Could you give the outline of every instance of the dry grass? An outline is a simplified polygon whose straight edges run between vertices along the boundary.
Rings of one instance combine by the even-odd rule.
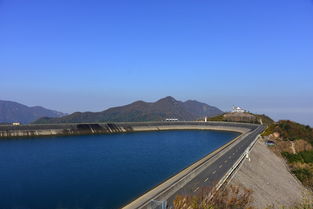
[[[294,142],[294,146],[297,153],[299,152],[308,151],[312,150],[313,149],[312,145],[308,142],[302,139],[298,139],[300,140],[295,140]]]
[[[308,142],[304,140],[301,139],[292,141],[286,140],[284,140],[280,138],[276,138],[271,135],[267,138],[269,139],[275,142],[276,145],[270,148],[274,153],[281,157],[281,153],[284,152],[293,153],[292,144],[292,143],[294,144],[294,148],[296,152],[296,153],[313,150],[313,149],[312,145]],[[264,137],[266,138],[268,137]]]
[[[288,164],[290,168],[290,169],[294,170],[292,169],[309,169],[313,171],[313,167],[312,164],[305,163],[301,162],[294,162],[296,163],[292,163]]]
[[[211,193],[209,189],[202,189],[198,194],[191,196],[177,196],[174,201],[174,208],[177,209],[252,209],[251,204],[250,206],[252,200],[251,195],[252,191],[245,188],[231,185],[226,188],[221,189],[213,195],[211,199]]]
[[[299,203],[289,208],[290,209],[313,209],[313,201],[311,196],[304,196],[304,197],[301,203]]]

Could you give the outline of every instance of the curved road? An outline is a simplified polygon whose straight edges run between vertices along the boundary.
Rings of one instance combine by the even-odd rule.
[[[229,150],[221,156],[214,162],[181,189],[179,190],[167,200],[169,206],[172,205],[173,201],[177,195],[190,195],[195,194],[203,188],[212,188],[230,169],[239,158],[245,151],[258,135],[264,130],[264,126],[258,126],[257,128],[251,131],[248,135],[244,137],[236,144]]]

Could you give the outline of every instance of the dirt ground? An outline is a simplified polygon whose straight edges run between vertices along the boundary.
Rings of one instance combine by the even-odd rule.
[[[250,161],[246,158],[241,166],[233,176],[230,183],[234,185],[241,185],[253,191],[252,196],[253,200],[252,204],[255,208],[262,209],[269,207],[274,208],[282,208],[282,206],[291,206],[296,203],[302,201],[304,197],[308,197],[312,194],[306,189],[302,185],[289,171],[287,166],[284,160],[273,153],[264,142],[264,138],[260,138],[255,145],[249,155]]]

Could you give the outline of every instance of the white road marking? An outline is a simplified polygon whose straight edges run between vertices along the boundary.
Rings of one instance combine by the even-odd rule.
[[[215,174],[217,172],[215,171],[214,170],[212,174]]]
[[[220,165],[219,168],[222,168],[222,165]]]
[[[193,191],[195,192],[199,190],[199,187],[198,187]]]
[[[207,178],[203,181],[206,182],[208,181],[208,178]]]
[[[235,152],[232,154],[235,155]]]
[[[225,160],[224,163],[227,163],[229,161]]]

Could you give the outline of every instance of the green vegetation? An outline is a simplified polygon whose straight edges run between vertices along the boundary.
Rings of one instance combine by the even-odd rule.
[[[301,125],[301,124],[290,121],[286,120],[288,121],[280,121],[280,124],[279,122],[278,127],[280,131],[281,136],[287,139],[292,140],[299,139],[299,138],[310,141],[313,141],[313,130],[308,126]]]
[[[269,125],[266,129],[261,135],[264,136],[268,136],[273,133],[275,132],[275,130],[276,124],[273,124]]]
[[[292,173],[296,175],[296,176],[301,182],[305,182],[310,180],[313,176],[312,172],[308,169],[304,168],[299,168],[292,170]]]
[[[312,150],[310,151],[306,151],[300,152],[296,154],[292,154],[287,152],[283,152],[282,155],[283,156],[287,159],[288,163],[291,168],[291,172],[306,186],[312,189],[313,189],[313,168],[312,170],[313,162],[313,152]]]
[[[269,135],[275,132],[278,132],[283,139],[286,140],[291,140],[302,139],[307,141],[311,143],[313,143],[313,130],[310,126],[306,126],[298,123],[287,120],[282,120],[277,123],[273,124],[270,125],[265,131],[262,135],[265,136]]]
[[[234,113],[233,117],[231,113],[227,113],[219,115],[210,118],[207,120],[212,121],[221,121],[228,122],[232,121],[234,122],[253,123],[260,123],[261,120],[263,124],[268,125],[273,124],[274,122],[271,118],[263,114],[261,115],[249,113],[243,113],[243,115],[238,116],[235,114]]]
[[[303,151],[305,152],[301,152],[300,154],[302,157],[305,163],[313,163],[313,151]]]
[[[264,114],[252,114],[257,117],[258,121],[262,120],[262,123],[266,125],[270,125],[274,123],[274,120],[273,120],[269,117]]]
[[[262,136],[268,136],[276,132],[279,133],[279,139],[276,139],[278,144],[275,149],[279,149],[278,150],[281,154],[287,161],[292,173],[308,188],[313,189],[313,150],[298,151],[298,153],[294,154],[289,152],[291,151],[285,152],[281,151],[286,150],[286,146],[296,146],[298,143],[298,147],[302,145],[300,141],[294,142],[289,142],[291,141],[303,139],[305,143],[309,143],[313,145],[313,130],[310,126],[306,126],[298,123],[287,120],[281,120],[281,121],[269,125],[267,129],[263,132]],[[302,208],[301,206],[296,208]]]
[[[301,155],[299,154],[291,154],[287,152],[282,152],[282,154],[281,152],[282,156],[286,158],[288,162],[289,163],[300,162],[304,162],[304,161]]]
[[[220,114],[222,115],[218,115],[214,117],[209,118],[208,120],[211,121],[225,121],[224,118],[224,114]]]
[[[292,154],[287,152],[283,152],[282,155],[283,156],[287,159],[288,163],[300,162],[305,163],[313,163],[313,151],[302,151],[304,152],[300,152],[296,154]]]

